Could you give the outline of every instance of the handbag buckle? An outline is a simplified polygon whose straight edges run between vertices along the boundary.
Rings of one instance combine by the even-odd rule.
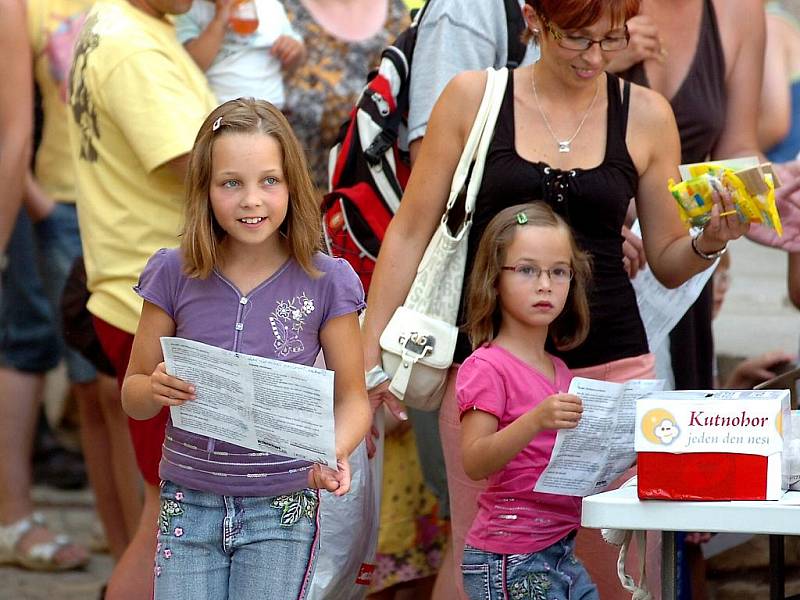
[[[399,343],[404,350],[403,354],[415,354],[421,359],[434,351],[436,341],[433,335],[429,335],[421,334],[417,332],[411,332],[408,336],[402,335],[399,338]]]

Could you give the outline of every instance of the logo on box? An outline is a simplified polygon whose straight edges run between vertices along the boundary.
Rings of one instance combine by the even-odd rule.
[[[673,441],[679,437],[681,431],[673,414],[662,408],[654,408],[645,413],[641,420],[641,427],[642,433],[647,440],[654,444],[670,445]]]

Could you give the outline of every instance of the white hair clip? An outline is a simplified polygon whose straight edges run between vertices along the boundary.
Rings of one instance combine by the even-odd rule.
[[[212,131],[217,131],[220,127],[222,123],[222,117],[218,117],[214,122],[212,126]]]

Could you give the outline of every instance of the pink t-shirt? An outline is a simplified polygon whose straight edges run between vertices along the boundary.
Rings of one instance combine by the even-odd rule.
[[[548,463],[556,437],[555,429],[542,432],[501,470],[489,476],[487,488],[478,496],[478,512],[466,539],[467,544],[482,550],[502,554],[518,554],[536,552],[548,547],[579,527],[581,498],[534,492],[535,483]],[[550,381],[547,377],[508,351],[495,344],[476,349],[462,364],[457,374],[456,391],[461,415],[470,410],[481,410],[498,417],[498,430],[505,427],[550,395],[568,390],[572,375],[562,360],[551,356],[555,369],[555,382]]]

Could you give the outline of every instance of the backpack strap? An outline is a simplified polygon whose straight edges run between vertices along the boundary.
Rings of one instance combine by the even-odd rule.
[[[523,61],[526,51],[526,46],[522,43],[521,38],[526,26],[518,0],[504,0],[508,37],[507,62],[506,66],[510,69],[518,67]]]
[[[418,26],[428,7],[432,0],[425,0],[421,8],[411,12],[412,22],[412,26]]]

